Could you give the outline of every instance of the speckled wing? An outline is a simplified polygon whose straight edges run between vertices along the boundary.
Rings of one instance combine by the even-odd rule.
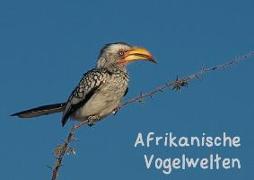
[[[62,123],[63,127],[65,125],[70,116],[86,103],[94,94],[102,84],[106,82],[107,76],[108,78],[110,74],[111,73],[104,69],[92,69],[85,74],[81,80],[78,85],[73,91],[68,99],[65,109],[63,112]]]

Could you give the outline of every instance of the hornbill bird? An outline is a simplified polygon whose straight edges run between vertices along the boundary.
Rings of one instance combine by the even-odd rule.
[[[84,75],[77,86],[72,92],[66,102],[41,106],[27,110],[12,114],[11,116],[17,116],[21,118],[28,118],[60,112],[62,112],[62,126],[64,126],[68,120],[70,118],[92,125],[113,112],[119,107],[121,100],[128,90],[128,84],[129,78],[126,67],[128,63],[140,60],[144,60],[156,63],[151,53],[144,48],[133,46],[123,42],[106,44],[101,50],[98,58],[96,67],[90,70],[86,73]]]

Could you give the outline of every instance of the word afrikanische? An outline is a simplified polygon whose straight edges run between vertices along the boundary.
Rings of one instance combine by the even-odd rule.
[[[202,133],[202,135],[200,136],[192,136],[188,137],[184,136],[175,136],[172,132],[166,133],[162,136],[157,136],[154,132],[150,132],[145,135],[139,132],[136,139],[134,146],[135,147],[141,146],[144,147],[157,146],[178,147],[192,147],[190,146],[199,147],[239,147],[241,146],[240,141],[240,137],[238,136],[234,136],[232,137],[227,135],[224,131],[221,136],[207,136],[206,133]]]

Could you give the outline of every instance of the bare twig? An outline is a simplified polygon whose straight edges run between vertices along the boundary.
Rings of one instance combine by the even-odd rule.
[[[62,162],[65,154],[67,154],[68,150],[70,147],[69,145],[74,139],[75,128],[73,127],[72,127],[69,133],[68,134],[68,135],[63,144],[61,144],[56,147],[54,152],[56,159],[54,166],[52,170],[52,180],[56,180],[58,175],[59,170],[62,165]]]
[[[177,77],[176,80],[170,81],[167,82],[162,85],[158,86],[154,89],[145,93],[140,94],[140,95],[129,99],[123,103],[119,109],[129,104],[136,103],[141,102],[139,101],[144,101],[144,99],[149,98],[167,89],[175,90],[179,90],[189,84],[192,80],[199,79],[200,79],[200,77],[210,72],[216,71],[219,70],[223,70],[227,68],[229,68],[233,65],[237,64],[250,58],[254,56],[254,51],[252,51],[244,55],[236,57],[223,64],[221,64],[209,67],[204,67],[200,70],[195,73],[189,75],[181,78]]]
[[[244,55],[236,57],[223,64],[221,64],[209,67],[205,67],[195,73],[189,75],[181,78],[177,77],[174,81],[169,81],[163,84],[158,86],[152,90],[144,93],[142,92],[137,96],[129,99],[122,104],[118,109],[114,111],[114,114],[119,110],[127,105],[135,103],[139,103],[144,101],[146,99],[154,96],[161,92],[162,92],[167,89],[173,90],[177,90],[176,91],[181,89],[187,85],[193,80],[199,79],[202,76],[210,72],[213,72],[219,70],[223,70],[237,64],[250,58],[254,56],[254,51],[250,51],[250,52]],[[70,145],[74,140],[75,132],[81,127],[86,124],[87,124],[87,122],[83,122],[73,126],[70,130],[63,144],[58,145],[55,150],[55,153],[56,159],[54,167],[52,169],[52,180],[56,180],[59,172],[59,170],[63,163],[63,159],[66,154],[67,154],[74,149],[70,147]]]

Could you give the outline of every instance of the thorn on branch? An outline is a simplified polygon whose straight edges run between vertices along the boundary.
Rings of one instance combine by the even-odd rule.
[[[68,147],[66,151],[66,154],[69,155],[76,155],[76,151],[75,148],[71,147]]]
[[[206,72],[207,68],[206,64],[205,66],[204,64],[201,68],[200,72],[201,70],[201,74],[202,73]]]
[[[202,76],[200,74],[196,74],[195,73],[194,78],[198,80],[202,80]]]
[[[171,89],[172,83],[170,81],[166,83],[165,82],[165,86],[170,89]]]
[[[211,69],[211,70],[215,70],[219,67],[217,67],[216,66]]]
[[[172,89],[173,90],[178,91],[183,87],[187,86],[188,84],[188,80],[186,79],[179,79],[177,75],[176,81],[175,79]]]
[[[144,103],[144,95],[141,91],[140,94],[140,99],[137,101],[140,103]]]
[[[163,89],[159,88],[161,89],[158,89],[159,92],[164,92]]]

